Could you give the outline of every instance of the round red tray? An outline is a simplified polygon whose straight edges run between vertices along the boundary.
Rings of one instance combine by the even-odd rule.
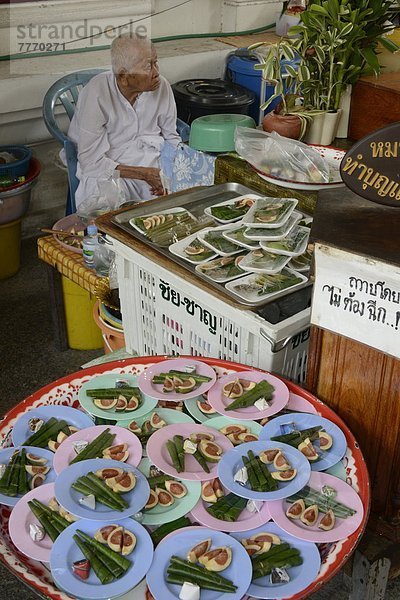
[[[319,545],[322,558],[322,565],[318,576],[310,586],[300,594],[291,597],[290,600],[298,600],[306,598],[315,592],[341,569],[355,549],[364,531],[368,519],[370,504],[370,487],[369,478],[364,458],[352,433],[338,415],[314,396],[299,386],[281,377],[291,391],[310,401],[316,408],[320,415],[329,419],[339,426],[346,436],[348,448],[343,460],[346,473],[346,480],[358,493],[364,505],[364,517],[359,529],[350,536],[333,544]],[[94,375],[106,372],[131,373],[140,373],[148,366],[171,357],[153,356],[111,362],[103,365],[87,368],[57,380],[35,392],[8,412],[0,424],[0,447],[11,446],[11,430],[18,417],[30,408],[46,405],[64,405],[78,407],[78,389]],[[31,560],[19,552],[12,543],[8,533],[9,507],[0,505],[0,561],[19,579],[43,598],[54,600],[69,600],[71,597],[57,589],[52,580],[50,572],[42,563]],[[201,360],[217,368],[220,374],[225,374],[231,371],[244,371],[250,369],[247,365],[211,358],[201,358]],[[130,597],[139,600],[145,600],[145,586],[143,582],[136,588],[135,595]]]

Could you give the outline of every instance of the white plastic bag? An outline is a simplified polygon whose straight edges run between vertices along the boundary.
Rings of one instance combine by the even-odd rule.
[[[237,127],[235,133],[235,146],[236,152],[258,170],[264,174],[284,180],[289,181],[307,183],[328,183],[330,179],[330,172],[329,165],[316,150],[304,143],[281,136],[275,132],[269,133],[256,129]]]
[[[114,170],[111,179],[99,179],[98,184],[99,193],[88,197],[81,203],[77,209],[77,214],[85,219],[118,209],[125,201],[125,196],[121,185],[120,174],[119,170]]]

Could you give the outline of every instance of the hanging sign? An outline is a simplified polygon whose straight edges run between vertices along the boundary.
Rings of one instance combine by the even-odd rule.
[[[389,206],[400,207],[400,121],[377,130],[357,142],[347,153],[341,163],[340,170],[343,181],[351,190],[360,196],[372,201]]]
[[[311,322],[315,325],[368,345],[400,359],[400,267],[317,243],[315,247],[315,280],[312,307]]]

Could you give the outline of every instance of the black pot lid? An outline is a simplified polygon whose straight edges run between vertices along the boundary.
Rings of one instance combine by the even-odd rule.
[[[254,93],[239,85],[220,79],[193,79],[176,82],[172,87],[176,101],[198,105],[200,104],[210,106],[238,106],[249,105],[254,101],[255,97]]]

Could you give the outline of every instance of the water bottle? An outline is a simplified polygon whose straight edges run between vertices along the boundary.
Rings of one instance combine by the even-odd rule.
[[[96,249],[98,245],[98,230],[96,226],[92,224],[87,226],[87,235],[84,236],[83,241],[83,257],[85,266],[88,268],[95,269],[95,255]]]

